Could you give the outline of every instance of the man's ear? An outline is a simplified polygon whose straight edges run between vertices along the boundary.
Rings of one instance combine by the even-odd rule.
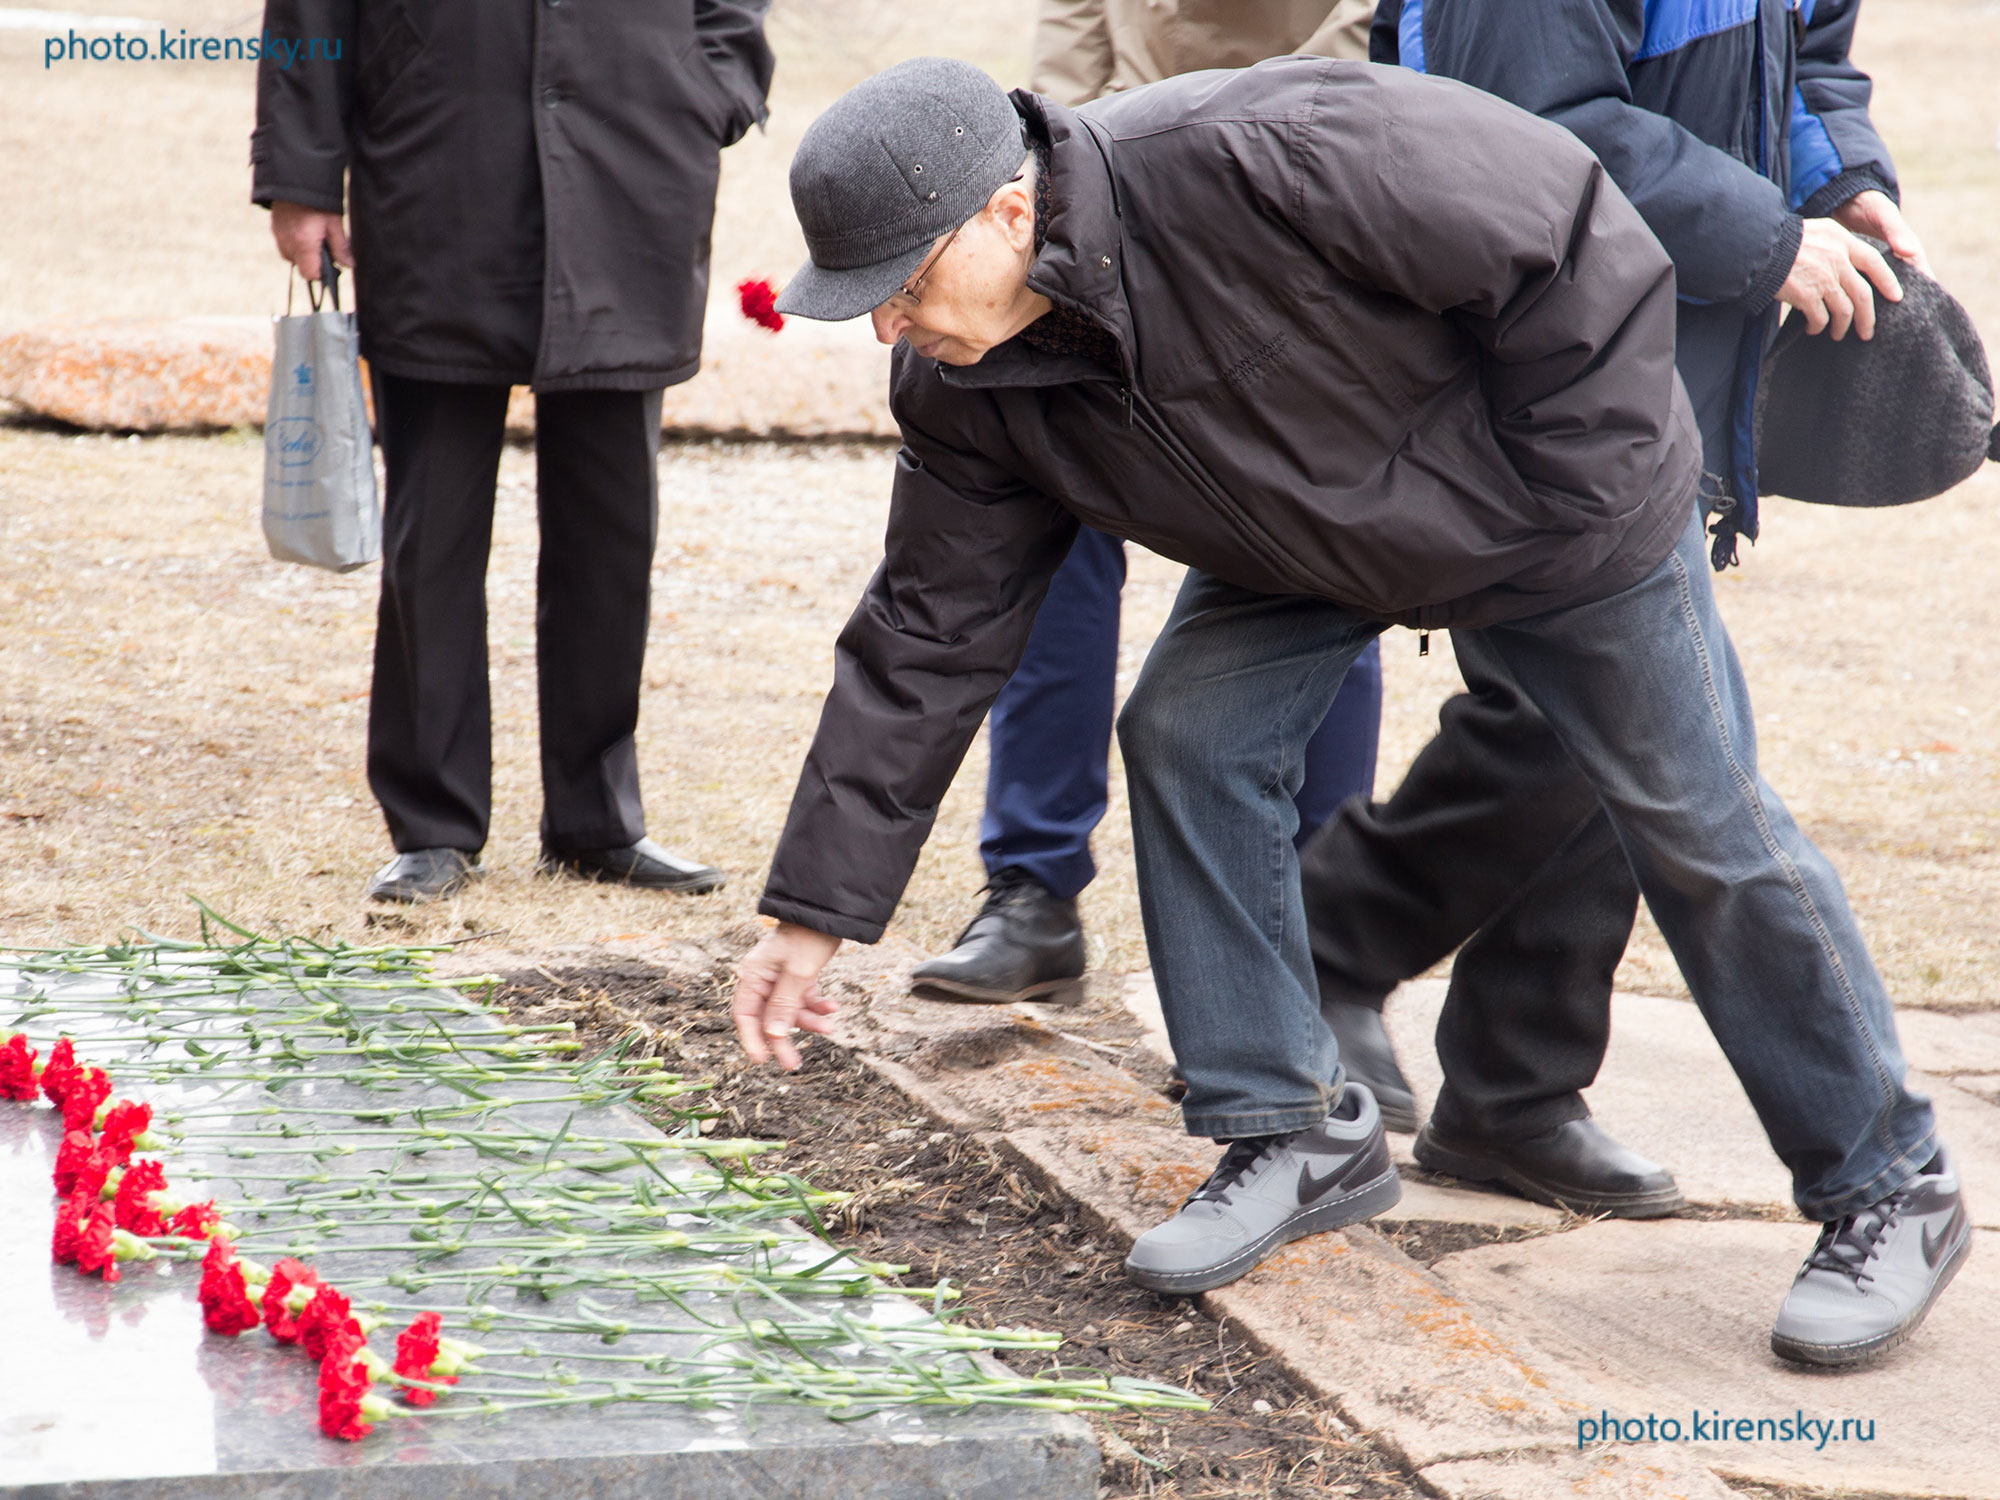
[[[1035,224],[1032,185],[1027,179],[1002,184],[989,200],[986,211],[1011,250],[1018,254],[1024,254],[1033,248]]]

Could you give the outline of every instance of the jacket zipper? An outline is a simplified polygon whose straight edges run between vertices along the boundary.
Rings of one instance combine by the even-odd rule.
[[[1189,481],[1234,525],[1237,531],[1270,561],[1284,567],[1284,554],[1270,540],[1183,449],[1168,427],[1148,401],[1138,395],[1130,383],[1121,383],[1120,392],[1126,403],[1129,423],[1136,412],[1138,423]]]

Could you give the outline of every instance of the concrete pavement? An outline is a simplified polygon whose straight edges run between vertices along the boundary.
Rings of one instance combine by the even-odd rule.
[[[1617,1418],[1617,1442],[1584,1450],[1690,1460],[1720,1477],[1867,1495],[2000,1497],[2000,1385],[1991,1378],[2000,1319],[2000,1014],[1905,1012],[1898,1023],[1916,1084],[1931,1095],[1960,1168],[1977,1233],[1974,1254],[1921,1332],[1907,1345],[1865,1368],[1836,1374],[1801,1371],[1774,1358],[1765,1342],[1770,1321],[1816,1231],[1791,1209],[1788,1180],[1695,1006],[1685,1001],[1622,994],[1613,998],[1613,1044],[1589,1100],[1595,1115],[1625,1142],[1673,1168],[1690,1202],[1690,1216],[1648,1223],[1549,1221],[1549,1234],[1446,1254],[1429,1269],[1499,1339],[1524,1352],[1555,1388],[1587,1405],[1585,1436],[1602,1437]],[[1446,989],[1443,981],[1415,981],[1393,995],[1385,1017],[1424,1113],[1441,1079],[1431,1041]],[[1514,1225],[1524,1205],[1515,1197],[1433,1187],[1409,1192],[1390,1218]],[[1127,980],[1124,999],[1160,1048],[1156,1000],[1146,975]],[[1412,1170],[1408,1136],[1391,1136],[1401,1165]],[[1627,1442],[1653,1416],[1653,1438]],[[1507,1466],[1478,1472],[1498,1484]],[[1679,1442],[1657,1435],[1676,1422]]]

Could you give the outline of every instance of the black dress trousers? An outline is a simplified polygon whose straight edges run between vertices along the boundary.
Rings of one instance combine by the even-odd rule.
[[[448,847],[476,853],[486,843],[491,815],[491,712],[487,649],[485,580],[509,387],[419,380],[374,372],[376,423],[387,467],[382,580],[369,724],[368,775],[398,851]],[[548,393],[537,397],[537,485],[541,546],[537,580],[537,656],[543,793],[542,842],[559,852],[611,848],[632,844],[645,834],[634,737],[650,608],[650,572],[657,534],[657,468],[662,393],[657,390]]]
[[[1478,634],[1452,637],[1468,691],[1446,702],[1439,730],[1386,803],[1352,799],[1301,851],[1301,873],[1322,1003],[1357,1003],[1379,1009],[1394,985],[1422,972],[1462,944],[1436,1034],[1445,1081],[1433,1113],[1441,1130],[1500,1138],[1523,1139],[1589,1113],[1579,1091],[1594,1081],[1608,1043],[1610,986],[1636,917],[1638,886],[1602,807],[1546,723]]]

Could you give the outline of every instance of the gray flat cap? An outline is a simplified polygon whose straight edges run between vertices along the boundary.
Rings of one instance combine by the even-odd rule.
[[[887,299],[918,269],[936,239],[973,217],[999,187],[1015,176],[1027,151],[1019,115],[1000,85],[972,64],[944,58],[915,58],[881,72],[844,94],[808,128],[790,167],[790,192],[811,256],[778,297],[777,310],[816,320],[839,321],[863,315]]]

